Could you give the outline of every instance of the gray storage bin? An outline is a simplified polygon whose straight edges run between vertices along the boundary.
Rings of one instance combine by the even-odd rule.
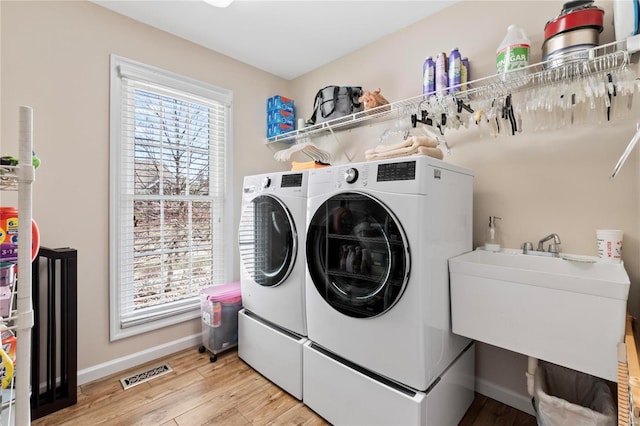
[[[581,425],[598,426],[615,426],[617,422],[616,410],[611,391],[605,381],[590,375],[553,364],[540,361],[535,374],[534,387],[534,403],[538,424],[542,426],[577,426]]]
[[[238,341],[238,312],[242,308],[241,289],[240,282],[234,282],[232,283],[218,285],[202,289],[200,293],[201,305],[202,333],[202,344],[198,349],[200,353],[204,353],[205,350],[209,350],[213,354],[209,357],[211,362],[216,362],[218,353],[236,346]]]

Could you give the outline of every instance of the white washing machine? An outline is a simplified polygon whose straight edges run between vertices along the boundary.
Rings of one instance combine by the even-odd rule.
[[[308,337],[311,343],[305,349],[311,358],[336,356],[346,368],[371,372],[373,376],[420,391],[431,390],[445,372],[470,344],[470,340],[451,333],[448,269],[448,258],[472,250],[472,216],[473,172],[427,156],[412,156],[393,160],[361,163],[311,171],[309,179],[306,253],[307,257],[306,292]],[[305,369],[304,381],[310,383],[328,380],[322,373]],[[473,380],[471,376],[469,394],[473,400]],[[305,397],[305,402],[313,409],[315,403]]]
[[[244,309],[239,313],[239,330],[238,353],[241,358],[272,381],[299,399],[302,397],[302,345],[306,342],[305,285],[305,236],[308,171],[280,172],[244,177],[242,208],[238,236],[242,301]]]

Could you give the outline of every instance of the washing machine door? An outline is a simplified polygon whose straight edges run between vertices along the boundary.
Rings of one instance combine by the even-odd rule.
[[[353,192],[342,192],[326,200],[314,213],[308,227],[306,250],[308,270],[316,289],[326,302],[342,314],[357,318],[366,318],[378,316],[392,308],[402,296],[409,276],[410,264],[408,241],[400,224],[392,212],[380,201],[365,193]]]
[[[295,262],[297,250],[297,235],[295,224],[289,211],[279,199],[270,195],[259,195],[244,205],[240,221],[239,232],[239,249],[242,266],[256,284],[266,287],[275,287],[284,282],[289,275]]]

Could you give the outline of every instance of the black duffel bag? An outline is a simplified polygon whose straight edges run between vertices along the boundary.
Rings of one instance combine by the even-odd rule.
[[[363,104],[358,100],[363,94],[362,87],[356,86],[328,86],[319,90],[315,97],[314,104],[314,108],[312,116],[308,121],[309,124],[316,124],[342,117],[364,110]]]

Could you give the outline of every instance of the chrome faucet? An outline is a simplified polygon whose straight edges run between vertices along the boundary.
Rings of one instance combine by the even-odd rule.
[[[543,244],[548,241],[553,240],[553,243],[549,244],[548,248],[548,252],[556,254],[560,252],[560,247],[559,247],[561,243],[560,239],[558,235],[553,233],[541,239],[538,243],[537,251],[544,251]]]
[[[554,233],[545,237],[538,242],[537,250],[533,250],[533,244],[530,242],[526,242],[522,244],[521,248],[524,254],[528,254],[542,256],[550,256],[557,257],[560,252],[560,244],[561,242],[559,236]],[[553,239],[553,242],[548,245],[548,249],[546,252],[544,249],[544,243]]]

